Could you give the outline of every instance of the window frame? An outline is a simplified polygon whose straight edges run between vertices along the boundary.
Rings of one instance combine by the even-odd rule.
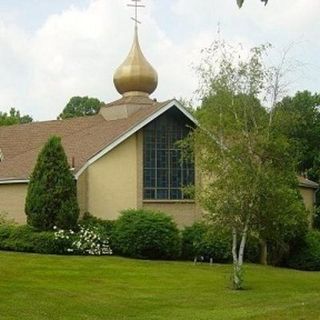
[[[177,117],[169,113],[165,113],[153,121],[143,128],[142,149],[143,154],[142,173],[143,177],[142,182],[142,196],[143,202],[194,202],[194,200],[186,195],[182,189],[187,186],[195,184],[195,166],[194,161],[181,162],[181,148],[176,147],[176,143],[186,137],[191,130],[188,126],[189,122],[186,117],[181,115]],[[159,183],[159,170],[166,170],[165,186],[162,187]],[[163,151],[164,155],[166,152],[165,161],[166,165],[159,167],[159,155]],[[172,171],[178,170],[177,178],[179,186],[174,186],[172,182],[173,176]],[[173,167],[172,163],[175,153],[180,153],[179,160],[176,160],[179,164]],[[149,172],[152,183],[147,186],[146,177],[147,170]],[[159,197],[159,190],[168,193]],[[165,138],[161,140],[159,136],[165,134]],[[146,159],[147,153],[149,153],[150,159]],[[173,192],[177,192],[177,196],[173,196]],[[146,166],[146,162],[149,162],[148,166]],[[149,191],[149,195],[145,194]],[[163,127],[166,130],[162,131]],[[183,120],[184,125],[181,124]],[[152,159],[152,153],[154,157]]]

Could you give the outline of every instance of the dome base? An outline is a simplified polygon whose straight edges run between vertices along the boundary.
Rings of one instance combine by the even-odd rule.
[[[143,97],[149,97],[149,94],[145,92],[137,91],[131,91],[123,93],[123,97],[132,97],[136,96]]]

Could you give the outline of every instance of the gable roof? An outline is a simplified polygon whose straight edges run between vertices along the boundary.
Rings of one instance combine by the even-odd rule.
[[[96,161],[150,122],[172,107],[176,107],[187,117],[196,124],[196,120],[186,111],[178,101],[172,100],[160,103],[144,97],[125,97],[106,105],[105,108],[118,105],[127,104],[140,105],[144,107],[132,114],[128,118],[115,120],[107,120],[100,114],[93,116],[51,121],[37,122],[27,124],[4,127],[0,127],[0,148],[3,155],[3,161],[0,162],[0,183],[23,183],[27,182],[35,164],[38,154],[50,136],[56,135],[61,137],[63,146],[67,155],[70,164],[74,158],[74,173],[77,178],[90,164]]]

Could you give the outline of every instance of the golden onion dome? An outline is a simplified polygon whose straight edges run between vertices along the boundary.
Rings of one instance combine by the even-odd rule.
[[[140,47],[138,37],[137,25],[135,28],[133,44],[128,56],[126,59],[116,71],[113,78],[114,84],[118,92],[123,95],[130,94],[140,94],[138,93],[150,94],[154,92],[157,87],[158,83],[158,76],[155,70],[147,60],[144,56]]]

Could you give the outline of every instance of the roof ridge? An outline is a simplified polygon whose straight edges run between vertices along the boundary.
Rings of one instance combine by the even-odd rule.
[[[62,119],[49,120],[41,121],[34,121],[27,123],[19,123],[11,125],[4,126],[0,126],[0,130],[3,129],[7,129],[11,128],[20,127],[31,126],[39,124],[45,124],[61,122],[66,122],[78,120],[82,120],[88,117],[92,118],[95,117],[99,116],[101,114],[95,114],[93,115],[79,116],[70,118]]]

